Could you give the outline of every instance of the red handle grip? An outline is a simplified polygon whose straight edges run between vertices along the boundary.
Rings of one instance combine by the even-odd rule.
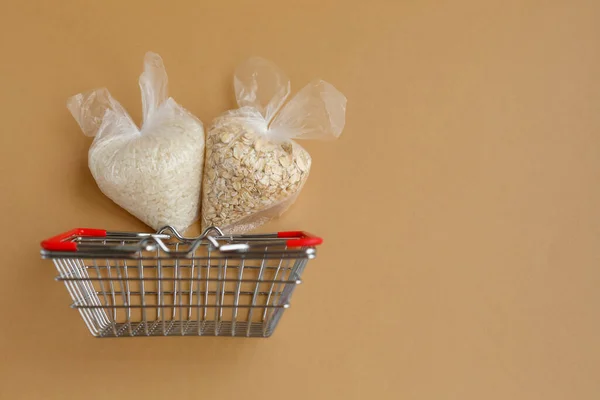
[[[283,238],[288,239],[285,244],[289,247],[299,247],[316,246],[322,244],[323,240],[324,239],[303,231],[289,231],[285,232],[278,232],[277,234],[278,238]]]
[[[69,240],[76,236],[79,237],[83,236],[106,237],[106,230],[83,228],[76,228],[45,240],[41,242],[42,248],[49,251],[77,251],[77,243]]]

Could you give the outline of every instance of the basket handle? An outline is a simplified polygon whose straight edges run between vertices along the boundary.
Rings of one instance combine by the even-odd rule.
[[[307,232],[301,231],[286,231],[284,232],[278,232],[277,235],[278,238],[287,239],[286,242],[287,247],[303,247],[316,246],[322,244],[323,240],[322,238],[314,235]]]
[[[74,252],[78,250],[77,243],[70,240],[76,237],[107,237],[107,231],[102,229],[76,228],[42,241],[41,245],[44,250],[51,251],[55,251]],[[286,231],[277,233],[277,238],[286,239],[286,247],[307,247],[316,246],[322,244],[323,240],[322,238],[303,231]]]
[[[106,237],[108,231],[100,229],[76,228],[52,237],[41,242],[41,245],[44,250],[53,251],[60,251],[73,252],[77,251],[77,243],[70,240],[74,237]]]

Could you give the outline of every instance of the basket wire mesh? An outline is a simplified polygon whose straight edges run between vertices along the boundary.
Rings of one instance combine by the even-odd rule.
[[[315,244],[321,240],[285,239],[292,235],[272,234],[250,235],[225,235],[216,228],[209,228],[200,237],[192,239],[184,238],[172,227],[165,227],[155,234],[114,232],[91,236],[84,230],[76,230],[69,234],[59,235],[59,239],[43,242],[42,258],[52,259],[59,273],[55,279],[64,283],[73,301],[71,307],[78,310],[88,329],[95,337],[176,336],[207,336],[268,337],[272,335],[285,309],[289,307],[291,297],[296,286],[301,283],[301,276],[308,261],[316,256]],[[53,247],[47,243],[60,243]]]

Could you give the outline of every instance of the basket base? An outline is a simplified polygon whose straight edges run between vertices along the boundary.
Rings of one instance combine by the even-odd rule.
[[[109,325],[94,336],[101,338],[153,336],[211,336],[234,337],[261,337],[265,338],[271,336],[273,330],[265,329],[265,324],[260,322],[250,323],[249,330],[247,322],[238,322],[224,321],[220,322],[210,321],[152,321],[154,322],[128,323],[117,323]]]

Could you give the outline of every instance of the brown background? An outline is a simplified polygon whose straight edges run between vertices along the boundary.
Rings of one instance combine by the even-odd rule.
[[[0,282],[1,399],[211,398],[216,399],[597,399],[600,395],[600,78],[600,5],[596,0],[584,1],[286,1],[211,2],[111,1],[3,2],[0,7],[1,210],[4,230]],[[170,78],[170,94],[207,123],[220,112],[233,106],[232,71],[247,56],[260,55],[276,61],[290,75],[295,90],[317,76],[333,83],[349,97],[346,131],[336,143],[304,143],[315,159],[311,177],[293,210],[262,230],[305,228],[321,234],[327,240],[273,338],[266,340],[197,338],[98,340],[91,337],[76,312],[68,308],[69,299],[50,262],[39,260],[39,240],[77,225],[139,231],[145,227],[101,195],[86,167],[88,144],[64,106],[68,95],[103,85],[139,120],[141,109],[137,80],[147,49],[163,55]]]

